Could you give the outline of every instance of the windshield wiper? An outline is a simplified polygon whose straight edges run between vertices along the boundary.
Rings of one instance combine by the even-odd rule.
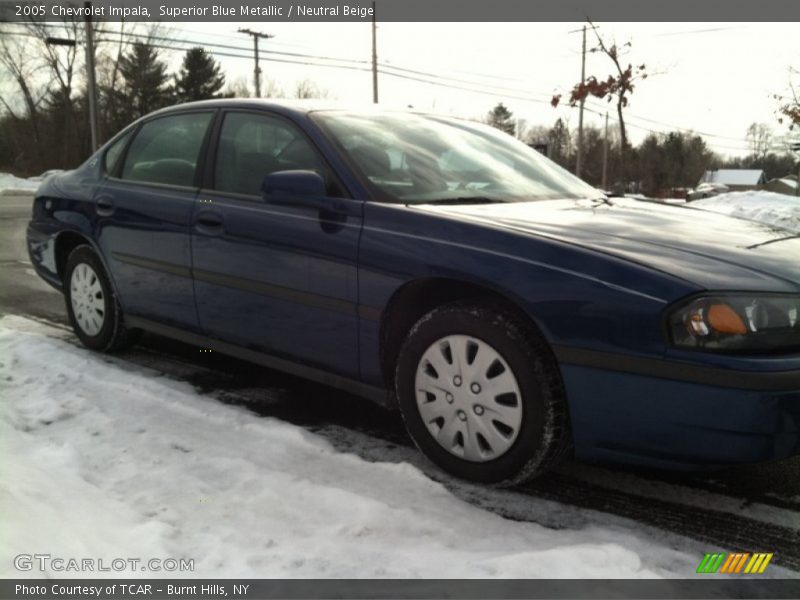
[[[506,201],[496,198],[476,196],[469,196],[467,197],[446,198],[416,201],[411,202],[411,204],[424,204],[447,205],[485,204],[498,203],[505,203]]]
[[[763,242],[744,247],[747,249],[753,249],[774,243],[788,240],[793,239],[800,238],[800,234],[793,234],[795,235],[790,235],[783,237],[776,238]]]

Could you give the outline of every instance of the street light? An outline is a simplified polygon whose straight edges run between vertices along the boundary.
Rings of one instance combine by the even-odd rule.
[[[97,100],[94,59],[94,47],[93,32],[91,24],[91,2],[84,2],[86,8],[85,17],[86,42],[85,47],[86,51],[87,93],[89,108],[89,115],[91,138],[92,152],[96,151],[98,147],[99,132],[97,114]],[[45,37],[46,44],[51,45],[74,47],[77,46],[77,41],[72,39],[55,37]]]
[[[47,37],[46,36],[45,41],[48,45],[57,45],[75,47],[78,43],[74,40],[65,38]]]

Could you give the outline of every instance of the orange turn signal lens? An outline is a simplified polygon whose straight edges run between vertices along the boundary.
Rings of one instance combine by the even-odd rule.
[[[748,331],[742,319],[735,310],[726,304],[714,304],[709,307],[707,314],[707,320],[709,325],[716,331],[720,333],[745,335]]]

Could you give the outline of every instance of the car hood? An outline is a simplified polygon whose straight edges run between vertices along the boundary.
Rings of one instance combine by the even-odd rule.
[[[800,236],[790,231],[756,222],[682,206],[615,198],[611,200],[547,200],[527,202],[456,205],[417,205],[412,208],[447,217],[475,222],[523,234],[554,239],[632,261],[674,275],[705,289],[782,292],[800,292]]]

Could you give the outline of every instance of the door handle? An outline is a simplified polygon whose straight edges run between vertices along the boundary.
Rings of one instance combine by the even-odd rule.
[[[195,228],[202,233],[209,235],[215,235],[222,232],[224,220],[220,213],[208,211],[204,211],[197,214],[195,218]]]
[[[114,211],[114,206],[113,202],[111,198],[106,196],[102,196],[97,199],[96,204],[96,213],[101,216],[110,216]]]

